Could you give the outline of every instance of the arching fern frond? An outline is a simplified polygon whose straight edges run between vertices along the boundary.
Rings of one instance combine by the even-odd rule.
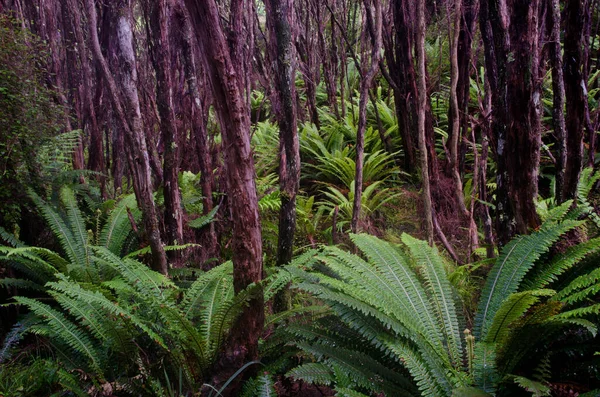
[[[56,337],[61,339],[73,350],[87,357],[92,367],[97,371],[101,373],[101,355],[97,348],[86,334],[73,323],[69,320],[61,313],[47,305],[40,302],[34,299],[19,296],[14,298],[18,303],[26,306],[34,313],[40,317],[45,319],[50,329]]]
[[[554,210],[550,220],[544,223],[539,230],[529,235],[516,237],[505,246],[489,274],[481,294],[481,298],[475,320],[474,334],[476,338],[485,340],[495,314],[508,296],[518,290],[525,274],[531,269],[542,254],[548,251],[551,245],[563,234],[583,223],[579,221],[567,220],[557,222],[553,220],[562,218],[566,212],[561,206]]]

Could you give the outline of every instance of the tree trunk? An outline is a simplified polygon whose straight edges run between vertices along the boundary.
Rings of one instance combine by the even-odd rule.
[[[563,62],[560,39],[560,4],[559,0],[550,0],[548,6],[549,11],[548,16],[548,27],[550,31],[549,50],[549,57],[552,69],[553,107],[552,111],[554,131],[558,145],[558,153],[556,165],[556,183],[555,194],[557,203],[562,203],[564,200],[564,182],[567,159],[567,138],[564,113],[565,99],[565,91],[563,73]]]
[[[540,118],[541,85],[538,76],[539,58],[538,37],[539,33],[538,20],[539,1],[521,0],[514,2],[510,27],[511,54],[515,60],[506,59],[508,76],[508,96],[509,124],[506,138],[505,161],[509,184],[510,203],[515,215],[515,233],[525,234],[531,229],[537,228],[540,223],[535,204],[538,191],[538,172],[541,142]]]
[[[296,114],[296,95],[294,78],[295,72],[295,55],[293,44],[292,28],[294,21],[294,9],[292,0],[269,0],[267,4],[267,23],[269,27],[269,47],[271,54],[271,59],[275,59],[275,83],[273,107],[279,126],[280,150],[279,179],[281,202],[279,218],[278,248],[276,264],[280,267],[292,261],[294,236],[296,225],[296,198],[299,189],[300,175],[300,156]],[[282,311],[289,308],[289,294],[285,292],[276,296],[274,311]]]
[[[540,221],[536,211],[534,201],[537,195],[537,185],[541,138],[539,109],[540,101],[540,83],[537,77],[539,60],[538,39],[538,17],[539,1],[514,0],[509,11],[505,2],[481,0],[480,23],[485,50],[486,74],[489,80],[492,97],[492,135],[495,143],[497,170],[496,211],[496,228],[500,246],[504,245],[516,234],[526,234],[529,228],[537,227]]]
[[[192,100],[192,132],[196,144],[196,148],[201,176],[200,184],[202,193],[203,207],[203,214],[206,215],[214,209],[213,196],[213,181],[211,156],[205,119],[205,111],[200,94],[198,79],[200,72],[196,64],[196,60],[194,54],[195,43],[191,24],[185,8],[182,7],[177,10],[177,17],[182,29],[182,46],[184,67],[186,79]],[[206,228],[205,239],[205,245],[206,259],[218,254],[217,239],[214,223],[211,222]]]
[[[373,29],[366,29],[372,31],[372,47],[370,59],[370,65],[368,70],[362,69],[362,76],[360,84],[359,114],[357,130],[356,155],[355,180],[355,186],[351,224],[351,231],[357,234],[361,212],[361,206],[363,186],[364,141],[364,136],[366,128],[367,117],[366,110],[369,99],[369,90],[379,67],[379,61],[382,43],[382,14],[381,5],[378,0],[374,0],[374,18],[371,9],[371,1],[365,0],[364,3],[367,25],[371,25]],[[367,60],[366,51],[363,51],[363,60]],[[366,62],[363,62],[363,66],[366,66]]]
[[[458,99],[457,91],[459,75],[458,60],[458,52],[459,36],[461,27],[462,5],[462,0],[454,0],[454,13],[453,30],[449,28],[450,32],[450,70],[451,74],[450,95],[450,112],[451,130],[449,146],[450,157],[449,163],[454,184],[454,189],[456,205],[464,217],[468,217],[468,211],[465,204],[464,198],[462,181],[459,170],[459,149],[460,127],[460,121]],[[448,16],[450,19],[450,7],[448,4]]]
[[[178,183],[179,165],[179,149],[177,143],[177,128],[175,118],[173,98],[173,86],[171,74],[171,50],[168,24],[173,6],[171,0],[151,0],[149,4],[150,10],[150,28],[153,40],[152,46],[154,67],[156,74],[156,98],[158,111],[160,118],[160,126],[162,139],[164,147],[163,160],[164,221],[167,235],[167,241],[170,245],[183,244],[183,218],[180,192]],[[178,262],[178,255],[175,250],[170,260]]]
[[[121,102],[118,89],[111,70],[102,53],[98,37],[96,11],[93,0],[85,0],[85,5],[94,56],[100,65],[103,76],[107,83],[108,91],[116,116],[121,128],[124,132],[127,146],[125,151],[134,182],[134,187],[136,198],[141,209],[146,233],[151,246],[152,256],[152,268],[166,275],[168,270],[166,256],[161,240],[158,225],[157,213],[153,199],[152,186],[148,154],[143,130],[136,85],[137,75],[132,40],[129,9],[127,2],[121,0],[117,4],[117,44],[120,61],[121,86],[124,97],[125,109]]]
[[[254,167],[250,142],[250,121],[238,80],[240,75],[236,69],[239,65],[233,63],[221,25],[218,7],[215,0],[185,0],[197,38],[202,47],[213,94],[215,107],[221,128],[223,142],[226,172],[226,178],[231,218],[234,222],[233,237],[234,291],[238,293],[253,283],[259,282],[262,278],[262,252],[260,223],[257,197],[254,178]],[[258,354],[258,340],[261,335],[264,323],[263,296],[261,292],[255,296],[244,310],[233,329],[227,351],[222,360],[221,368],[232,373],[244,364],[257,358]]]
[[[586,83],[583,78],[582,72],[583,64],[582,50],[584,31],[584,24],[585,0],[579,1],[566,1],[565,6],[564,62],[564,80],[566,103],[566,118],[565,122],[567,134],[567,150],[564,183],[562,196],[566,200],[575,198],[580,175],[583,165],[583,147],[585,104],[586,99],[585,94]]]
[[[418,146],[420,154],[420,161],[425,221],[426,232],[429,245],[433,245],[433,220],[432,205],[429,176],[428,154],[426,144],[425,130],[427,99],[426,72],[425,63],[425,35],[426,31],[425,16],[425,0],[418,0],[416,8],[417,24],[416,40],[415,44],[417,56],[418,80],[418,104],[417,111],[418,127],[417,131],[418,135]]]
[[[416,82],[416,76],[413,59],[412,48],[413,29],[410,24],[411,17],[410,12],[410,4],[405,0],[394,0],[391,5],[393,18],[394,35],[385,35],[384,42],[386,47],[385,52],[390,78],[394,83],[394,99],[399,130],[401,135],[404,154],[404,169],[410,173],[416,169],[416,149],[415,140],[417,128],[417,122],[416,117],[418,96]]]

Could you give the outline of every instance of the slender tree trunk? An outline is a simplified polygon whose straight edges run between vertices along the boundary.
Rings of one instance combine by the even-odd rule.
[[[294,22],[294,9],[292,0],[268,0],[267,4],[267,21],[270,36],[269,47],[271,54],[271,58],[275,60],[275,84],[273,105],[279,126],[280,150],[279,180],[281,199],[281,207],[279,217],[279,232],[278,236],[277,265],[282,266],[290,262],[293,255],[293,246],[296,223],[296,198],[299,189],[300,175],[300,156],[296,114],[296,95],[294,78],[295,70],[295,58],[292,29]],[[289,296],[287,291],[276,296],[274,311],[282,311],[290,307]]]
[[[450,159],[449,163],[454,184],[454,189],[456,204],[463,216],[468,217],[468,211],[465,204],[464,198],[462,181],[459,170],[459,149],[460,127],[459,105],[458,104],[457,91],[459,75],[458,60],[458,52],[459,36],[461,27],[462,5],[462,0],[454,0],[454,13],[453,28],[450,33],[450,65],[451,71],[450,98],[450,109],[451,131],[449,147]],[[448,4],[448,17],[450,17],[450,7]]]
[[[541,224],[535,205],[538,191],[538,177],[541,141],[541,120],[540,116],[541,82],[537,77],[539,66],[539,20],[539,0],[532,1],[523,0],[515,2],[512,14],[510,39],[514,61],[508,63],[508,85],[510,124],[507,136],[507,150],[506,154],[511,160],[506,162],[509,176],[511,195],[511,203],[514,207],[516,222],[516,232],[523,235]]]
[[[364,141],[364,136],[366,128],[367,117],[366,110],[369,99],[369,90],[373,80],[378,71],[382,42],[382,13],[380,1],[375,0],[373,5],[374,9],[371,12],[371,1],[365,0],[364,3],[367,24],[371,24],[373,33],[372,42],[372,47],[370,59],[370,65],[368,70],[362,69],[363,73],[360,84],[359,115],[357,131],[356,153],[355,186],[351,224],[351,230],[357,234],[361,212],[361,206],[363,186]],[[362,51],[365,55],[367,51]],[[366,56],[361,59],[366,60]],[[362,65],[366,66],[365,61]]]
[[[559,0],[549,0],[548,9],[548,27],[550,31],[549,52],[549,56],[552,69],[553,109],[552,111],[554,131],[558,145],[558,153],[556,165],[556,186],[555,190],[557,203],[562,203],[564,200],[564,188],[565,172],[567,160],[567,137],[564,114],[565,98],[565,91],[563,73],[563,62],[560,38],[560,4]]]
[[[414,31],[411,26],[410,3],[406,0],[393,0],[391,5],[392,9],[394,31],[393,42],[389,42],[393,38],[386,35],[386,55],[390,78],[395,82],[394,92],[396,112],[404,153],[404,169],[409,173],[415,170],[417,162],[416,147],[415,143],[417,127],[416,115],[418,98],[415,69],[413,59],[412,44]]]
[[[233,237],[234,291],[238,293],[253,283],[259,282],[262,278],[262,251],[260,223],[256,190],[254,178],[254,167],[250,142],[250,127],[249,112],[245,107],[243,95],[240,89],[238,66],[232,62],[226,39],[220,24],[219,10],[215,0],[186,0],[185,2],[191,16],[192,25],[201,44],[213,93],[215,109],[221,126],[225,160],[227,188],[231,218],[234,222]],[[264,321],[263,294],[258,292],[244,310],[233,329],[227,351],[221,363],[222,368],[232,372],[258,356],[258,340],[262,332]]]
[[[153,40],[152,46],[154,66],[156,74],[156,99],[160,122],[161,134],[164,147],[163,156],[163,168],[164,212],[164,220],[167,236],[167,241],[170,245],[183,244],[183,218],[180,192],[178,182],[180,156],[177,141],[177,129],[174,110],[173,95],[173,84],[171,74],[171,49],[168,24],[173,6],[171,0],[151,0],[149,4],[150,10],[150,28]],[[178,261],[178,255],[176,251],[171,257],[172,261]]]
[[[584,17],[586,0],[579,1],[566,1],[565,6],[564,64],[564,80],[566,103],[566,118],[565,122],[567,134],[567,150],[564,183],[562,197],[566,200],[575,198],[580,175],[583,165],[583,146],[585,107],[585,91],[586,83],[582,74],[583,64],[582,50],[584,34]]]
[[[177,17],[182,29],[182,46],[184,67],[186,79],[192,100],[192,131],[196,144],[196,148],[201,176],[200,184],[203,198],[203,210],[204,216],[214,209],[213,196],[213,183],[212,166],[210,148],[208,142],[208,133],[204,116],[205,112],[200,94],[198,79],[199,73],[194,54],[195,43],[191,24],[185,8],[182,7],[177,10]],[[214,224],[212,222],[206,227],[205,240],[207,258],[217,254],[217,238]]]
[[[128,162],[134,181],[134,188],[137,200],[142,212],[145,229],[152,251],[152,266],[154,270],[167,274],[167,261],[158,226],[157,212],[153,199],[152,186],[148,154],[143,130],[136,85],[137,77],[134,52],[132,45],[132,35],[129,15],[130,11],[126,2],[118,1],[117,24],[117,31],[119,55],[121,66],[121,86],[126,105],[125,109],[121,102],[118,89],[111,70],[102,53],[98,37],[96,11],[93,0],[85,0],[85,5],[94,56],[101,68],[103,76],[108,86],[108,92],[121,128],[125,133],[125,138],[127,142],[126,154]]]
[[[417,109],[418,129],[418,146],[420,154],[420,163],[421,171],[423,203],[424,207],[426,232],[429,245],[433,245],[433,218],[429,174],[428,155],[426,145],[425,129],[427,100],[426,73],[425,62],[425,35],[426,31],[425,16],[425,0],[417,0],[416,12],[417,20],[416,44],[418,79],[418,105]]]

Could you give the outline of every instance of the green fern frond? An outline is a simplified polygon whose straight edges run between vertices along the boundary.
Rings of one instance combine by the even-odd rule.
[[[269,375],[261,375],[256,380],[256,387],[254,397],[276,397],[277,395],[274,385],[273,380]]]
[[[590,272],[576,278],[565,287],[557,293],[554,299],[558,301],[568,301],[568,303],[574,303],[584,299],[596,289],[600,282],[600,268],[596,268]]]
[[[542,288],[555,281],[560,275],[585,258],[596,253],[600,252],[600,237],[592,239],[569,248],[565,253],[557,256],[547,265],[535,270],[535,272],[532,278],[524,282],[524,288],[529,289],[535,289]]]
[[[100,362],[100,354],[97,348],[93,344],[87,335],[83,332],[74,324],[59,312],[49,306],[34,299],[19,296],[14,298],[18,303],[26,306],[35,314],[45,319],[50,328],[58,338],[62,339],[70,348],[77,352],[82,354],[89,359],[93,368],[100,373],[102,373]]]
[[[461,333],[458,323],[458,318],[451,288],[445,269],[445,263],[436,248],[432,248],[424,241],[416,239],[405,233],[402,236],[402,241],[408,248],[417,265],[425,279],[425,285],[427,288],[433,307],[436,311],[439,327],[443,332],[445,341],[448,347],[449,356],[454,364],[459,367],[462,361],[463,353]]]
[[[545,222],[539,230],[529,235],[516,237],[505,246],[489,274],[483,289],[475,321],[475,330],[474,334],[479,340],[485,339],[493,318],[505,299],[511,294],[517,291],[526,273],[532,268],[539,257],[548,250],[553,243],[563,234],[583,223],[579,221],[567,220],[555,223],[554,219],[560,219],[567,213],[562,206],[554,209],[549,221]]]
[[[353,241],[370,260],[371,265],[365,263],[362,275],[370,274],[377,281],[374,292],[376,297],[381,296],[381,291],[385,291],[391,297],[403,305],[403,314],[410,315],[411,323],[415,321],[415,325],[408,323],[414,329],[427,335],[431,343],[442,346],[442,334],[434,317],[434,313],[429,302],[429,298],[416,276],[401,253],[390,244],[370,236],[362,234],[350,236]],[[399,315],[402,311],[396,310],[394,315]]]
[[[214,220],[215,216],[219,209],[219,205],[216,205],[210,212],[195,219],[189,221],[188,224],[189,227],[197,229],[200,229],[209,224]]]
[[[19,240],[13,233],[9,233],[7,230],[2,227],[0,227],[0,237],[1,239],[12,247],[23,247],[24,243]]]
[[[51,270],[62,272],[67,272],[69,263],[65,259],[53,251],[40,247],[19,247],[6,250],[6,258],[8,259],[14,256],[20,256],[36,262],[43,263],[38,259],[42,259],[44,264],[50,264],[54,269]]]
[[[38,196],[33,190],[29,190],[29,194],[37,207],[59,241],[69,260],[72,264],[85,263],[85,258],[81,258],[81,252],[77,242],[70,229],[58,213]]]
[[[180,306],[182,311],[186,317],[192,319],[202,308],[206,303],[207,296],[210,295],[210,289],[215,287],[215,282],[225,279],[232,280],[233,267],[232,262],[227,262],[201,274],[186,292]]]
[[[131,259],[122,259],[115,255],[107,249],[103,247],[92,247],[93,251],[97,255],[96,259],[119,272],[130,284],[135,286],[138,291],[144,296],[148,297],[153,296],[161,300],[165,299],[163,290],[169,288],[175,288],[173,282],[163,275],[150,269],[146,265]]]
[[[79,209],[76,197],[72,189],[67,186],[63,186],[60,191],[60,195],[61,201],[66,210],[67,217],[78,255],[80,259],[78,264],[85,267],[90,265],[89,253],[87,248],[88,244],[88,234],[85,226],[85,222]]]
[[[594,304],[592,305],[578,308],[566,311],[556,315],[553,319],[566,319],[579,318],[584,317],[590,315],[596,315],[600,314],[600,304]]]
[[[307,306],[295,307],[291,309],[266,316],[265,321],[265,327],[275,324],[278,324],[297,316],[304,315],[310,315],[312,318],[319,317],[326,315],[330,313],[330,309],[328,307],[321,305],[314,305],[312,306]]]
[[[134,220],[138,220],[141,214],[137,206],[135,195],[131,194],[122,199],[111,212],[106,223],[101,230],[99,238],[99,244],[105,247],[113,253],[119,255],[122,251],[125,242],[132,229],[131,223],[128,212],[129,210],[133,214]]]
[[[352,389],[341,387],[337,387],[335,388],[336,394],[336,396],[341,397],[368,397],[368,395],[359,392]]]
[[[410,373],[414,380],[422,396],[426,396],[433,397],[450,395],[453,386],[446,378],[447,374],[441,373],[438,371],[432,371],[433,368],[426,362],[425,362],[420,354],[407,345],[398,341],[388,341],[387,348],[393,351]]]
[[[201,245],[194,243],[185,243],[187,244],[173,245],[167,245],[162,248],[166,251],[182,251],[189,248],[194,247],[201,247]],[[149,254],[151,253],[151,246],[147,246],[143,248],[136,251],[131,252],[123,258],[135,258],[133,257]]]
[[[532,393],[532,397],[539,397],[550,396],[551,390],[549,386],[537,381],[532,380],[522,376],[513,376],[512,378],[515,383],[522,388],[531,393]]]
[[[0,287],[10,288],[14,288],[27,290],[38,291],[43,291],[45,290],[43,286],[33,281],[26,279],[6,278],[2,278],[4,279],[0,279]]]
[[[554,295],[555,291],[546,289],[544,290],[530,290],[512,294],[504,301],[496,313],[489,328],[485,342],[491,344],[497,343],[502,345],[508,334],[511,325],[515,320],[519,318],[532,306],[538,302],[541,297],[546,297]]]
[[[295,368],[286,373],[285,376],[303,380],[310,383],[329,386],[335,381],[334,375],[330,368],[326,365],[321,363],[306,363]]]
[[[491,344],[482,342],[475,345],[474,372],[475,384],[482,390],[487,393],[494,394],[500,377],[496,368],[496,352],[495,347]]]
[[[133,325],[140,329],[159,345],[166,349],[168,349],[162,337],[160,336],[134,314],[107,299],[101,292],[87,290],[83,288],[77,283],[70,282],[64,278],[57,282],[53,282],[46,284],[55,291],[51,293],[62,306],[76,316],[79,320],[88,325],[96,331],[95,336],[101,339],[106,339],[103,330],[105,327],[102,320],[104,320],[107,314],[129,321]]]
[[[586,200],[594,186],[600,179],[600,172],[595,172],[593,167],[587,167],[582,170],[577,188],[577,195],[580,200]]]

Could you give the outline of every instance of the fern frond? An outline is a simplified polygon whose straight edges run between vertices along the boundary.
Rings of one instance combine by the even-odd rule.
[[[550,396],[550,391],[551,391],[550,387],[546,385],[541,382],[535,381],[522,376],[513,376],[512,378],[515,383],[522,388],[531,393],[532,393],[532,397],[539,397]]]
[[[505,299],[511,294],[517,291],[525,275],[534,265],[536,261],[543,253],[547,252],[550,247],[561,235],[574,228],[581,225],[581,221],[566,220],[555,224],[554,219],[560,219],[566,212],[562,206],[552,210],[551,220],[544,223],[539,230],[529,235],[516,237],[505,246],[490,273],[483,288],[474,324],[476,339],[485,340],[492,320]]]
[[[37,283],[27,279],[5,278],[0,280],[0,287],[21,289],[37,291],[43,291],[45,290],[43,286]]]
[[[107,299],[104,295],[99,292],[84,289],[79,284],[70,282],[64,278],[57,282],[53,282],[46,284],[56,292],[51,293],[60,304],[67,310],[77,317],[81,321],[94,329],[93,334],[100,339],[106,339],[104,331],[105,326],[103,321],[108,314],[128,321],[141,330],[159,345],[166,349],[168,349],[162,337],[155,332],[134,314]]]
[[[60,195],[61,201],[66,210],[68,222],[71,230],[78,256],[81,260],[76,263],[80,266],[86,267],[90,265],[88,247],[88,236],[84,220],[79,209],[74,192],[67,186],[63,186],[60,191]]]
[[[458,318],[450,284],[445,269],[445,265],[443,260],[436,248],[432,248],[424,241],[416,239],[405,233],[402,236],[402,241],[408,248],[417,265],[422,272],[432,305],[436,312],[438,319],[438,327],[442,329],[450,358],[455,366],[460,366],[462,361],[463,353],[461,333],[458,323]]]
[[[8,259],[14,256],[23,257],[35,262],[52,265],[47,268],[53,272],[59,271],[60,272],[67,272],[69,264],[65,259],[53,251],[42,247],[20,247],[16,248],[10,248],[6,250],[6,258]]]
[[[434,397],[451,395],[452,386],[446,378],[446,374],[437,373],[437,376],[434,376],[434,372],[428,363],[423,360],[422,356],[407,345],[398,341],[388,341],[387,348],[394,352],[397,357],[399,357],[405,367],[406,367],[413,378],[422,396],[427,396]]]
[[[14,234],[10,233],[5,229],[2,227],[0,227],[0,237],[1,239],[12,247],[16,248],[25,246],[25,244],[18,239]]]
[[[100,353],[90,340],[89,337],[74,324],[59,312],[47,305],[30,298],[19,296],[14,298],[18,303],[26,306],[35,314],[45,319],[50,328],[56,336],[61,339],[72,349],[77,352],[82,354],[90,360],[92,367],[100,373],[102,373],[100,362]]]
[[[576,278],[565,287],[557,293],[554,299],[558,301],[563,301],[568,299],[570,304],[581,300],[588,296],[589,293],[593,293],[594,289],[600,284],[600,268],[596,268],[590,272]],[[582,293],[583,291],[587,292]]]
[[[496,353],[494,345],[482,342],[475,345],[474,370],[475,385],[487,393],[494,394],[499,380],[499,376],[496,367]]]
[[[182,251],[188,248],[193,247],[201,247],[201,245],[194,243],[185,243],[187,244],[173,245],[167,245],[162,248],[166,251]],[[151,249],[150,245],[140,249],[136,251],[131,252],[123,258],[133,258],[137,256],[140,256],[151,253]]]
[[[547,290],[533,290],[514,293],[507,298],[502,304],[496,313],[493,319],[484,342],[490,344],[497,343],[501,345],[506,338],[510,330],[510,326],[515,320],[519,318],[532,306],[539,301],[540,297],[546,297],[554,295],[556,291],[545,289]]]
[[[429,298],[416,276],[401,253],[388,243],[367,235],[366,234],[351,236],[354,242],[369,259],[372,265],[366,265],[364,272],[368,272],[376,278],[377,282],[376,296],[381,296],[381,291],[389,293],[392,298],[403,304],[404,308],[404,313],[398,310],[394,311],[394,315],[407,314],[417,323],[414,329],[427,335],[433,344],[442,346],[442,334],[434,317],[434,313],[429,302]]]
[[[307,306],[295,307],[291,309],[281,312],[266,316],[265,321],[265,327],[270,325],[277,324],[294,317],[301,315],[305,315],[309,314],[313,318],[322,316],[326,315],[330,313],[330,309],[328,307],[321,305],[314,305],[312,306]]]
[[[104,263],[117,271],[144,296],[153,296],[161,300],[165,299],[163,290],[167,288],[175,288],[173,282],[163,275],[153,271],[143,264],[131,259],[122,259],[117,256],[104,247],[92,247],[93,251],[97,256],[96,259]]]
[[[343,397],[368,397],[368,395],[359,392],[349,388],[339,387],[334,388],[336,392],[336,396]]]
[[[58,213],[38,196],[33,190],[29,190],[29,194],[37,207],[59,241],[69,260],[72,264],[85,263],[85,259],[81,255],[81,251],[78,247],[77,242],[70,229]]]
[[[576,245],[568,249],[565,253],[558,256],[552,260],[549,264],[544,266],[540,270],[536,269],[534,277],[524,282],[524,288],[529,289],[537,289],[542,288],[555,281],[559,276],[586,257],[594,254],[600,251],[600,237],[598,237]]]
[[[218,280],[222,280],[225,278],[232,280],[233,267],[232,262],[227,262],[201,274],[186,292],[180,306],[182,311],[187,318],[192,319],[202,308],[206,303],[206,298],[210,294],[209,290],[215,287],[214,283]]]
[[[216,205],[210,212],[195,219],[189,221],[188,224],[189,227],[197,229],[200,229],[207,225],[213,221],[215,216],[219,209],[219,205]]]
[[[118,255],[121,254],[125,242],[132,229],[131,223],[129,218],[128,209],[133,215],[135,220],[138,220],[141,214],[137,207],[136,199],[134,194],[130,194],[121,200],[110,213],[108,220],[101,230],[99,238],[99,244],[105,247],[111,252]]]
[[[286,373],[285,376],[303,380],[310,383],[329,386],[335,381],[334,375],[330,368],[326,365],[321,363],[306,363],[295,368]]]

